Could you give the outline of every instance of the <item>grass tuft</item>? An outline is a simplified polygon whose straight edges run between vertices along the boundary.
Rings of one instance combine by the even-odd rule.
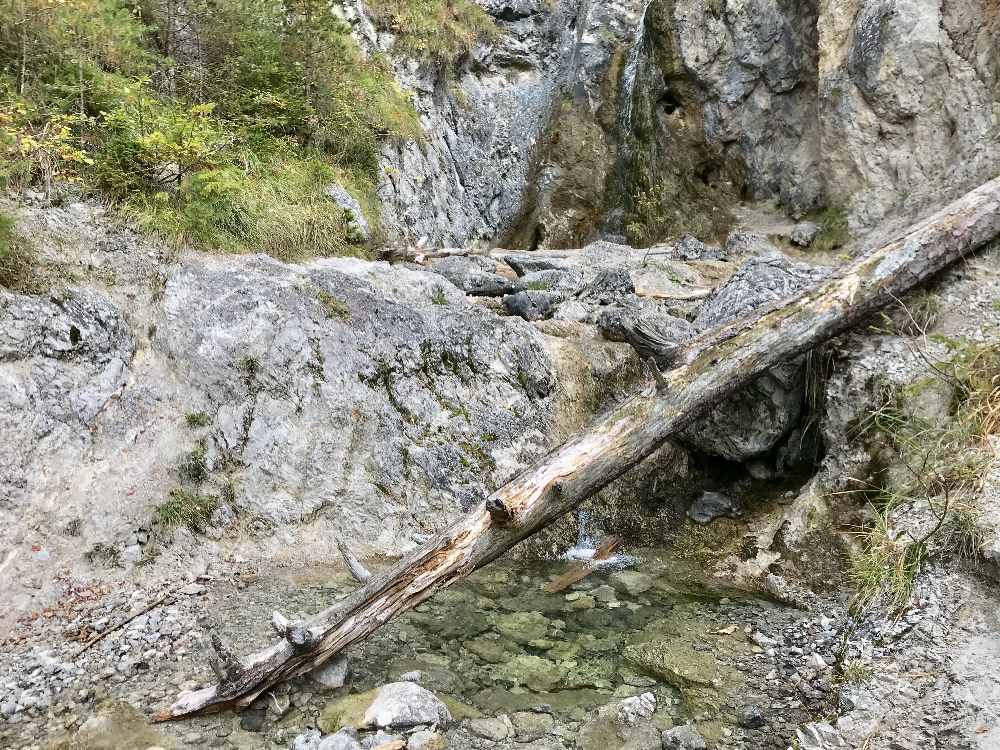
[[[380,29],[395,34],[397,47],[418,59],[428,59],[440,65],[452,63],[460,56],[468,54],[477,42],[495,38],[499,32],[492,18],[480,7],[469,0],[368,0],[365,5],[371,13],[375,23]]]
[[[190,429],[206,427],[211,424],[212,420],[210,416],[206,412],[200,411],[198,412],[190,412],[185,415],[185,423]]]
[[[812,249],[820,251],[831,251],[846,245],[850,237],[849,225],[846,212],[843,208],[829,207],[820,212],[816,218],[816,222],[819,226],[819,230],[811,246]]]
[[[155,508],[155,518],[157,522],[168,528],[186,527],[197,532],[203,531],[209,524],[212,516],[218,506],[218,498],[211,496],[194,493],[178,488],[169,491],[168,500]]]

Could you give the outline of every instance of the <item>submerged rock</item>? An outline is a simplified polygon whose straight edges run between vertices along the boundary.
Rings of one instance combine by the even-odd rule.
[[[542,738],[551,732],[556,724],[553,717],[547,713],[529,712],[514,712],[510,717],[514,730],[514,737],[517,742],[527,743]]]
[[[576,741],[577,750],[608,750],[612,748],[620,748],[624,750],[659,750],[662,736],[651,720],[656,709],[657,702],[654,693],[645,693],[601,708],[581,726]]]

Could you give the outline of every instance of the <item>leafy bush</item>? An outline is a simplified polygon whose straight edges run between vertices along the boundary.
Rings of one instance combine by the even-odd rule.
[[[9,188],[42,182],[48,191],[54,180],[79,180],[102,191],[149,228],[180,240],[228,251],[262,250],[283,258],[312,254],[358,253],[359,236],[324,193],[333,180],[352,190],[377,232],[378,216],[375,193],[381,143],[387,138],[418,138],[421,130],[415,112],[382,58],[364,59],[348,30],[323,0],[191,0],[181,8],[171,1],[140,10],[122,0],[74,0],[54,6],[45,0],[0,0],[0,15],[11,20],[0,28],[0,143],[0,178]],[[198,38],[197,50],[171,31],[182,9],[187,26]]]

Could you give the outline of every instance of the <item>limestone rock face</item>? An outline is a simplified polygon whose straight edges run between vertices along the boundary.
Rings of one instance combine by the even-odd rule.
[[[455,246],[479,239],[492,241],[510,231],[523,211],[530,184],[539,182],[533,167],[548,129],[563,101],[576,96],[588,103],[584,110],[589,121],[602,100],[601,87],[618,42],[629,35],[641,11],[641,0],[616,0],[604,4],[577,0],[518,0],[514,3],[483,0],[480,4],[495,20],[499,33],[497,39],[477,47],[445,82],[436,66],[396,56],[396,75],[404,89],[410,91],[426,136],[422,143],[386,144],[382,155],[386,175],[379,188],[385,226],[391,237]],[[391,34],[370,35],[369,48],[394,55]],[[364,39],[367,24],[363,11],[354,21],[359,35]],[[600,179],[589,181],[600,194]]]
[[[95,433],[103,410],[125,387],[136,345],[122,311],[101,295],[91,290],[71,289],[44,297],[24,296],[0,292],[0,429],[5,437],[0,443],[0,497],[4,498],[2,505],[15,508],[33,498],[55,499],[64,483],[73,479],[73,461],[80,461],[99,439]],[[38,455],[48,456],[44,469],[34,463]]]
[[[439,276],[347,259],[316,262],[304,267],[293,267],[262,258],[179,267],[167,282],[154,345],[210,404],[215,428],[211,439],[210,464],[238,467],[234,501],[239,508],[278,523],[303,520],[335,502],[343,532],[361,540],[379,528],[384,545],[398,534],[398,524],[420,523],[457,501],[464,508],[481,498],[483,475],[504,475],[506,456],[492,454],[498,446],[515,446],[511,459],[537,439],[541,402],[554,388],[555,374],[530,326],[466,303],[464,295],[440,291],[449,283]]]

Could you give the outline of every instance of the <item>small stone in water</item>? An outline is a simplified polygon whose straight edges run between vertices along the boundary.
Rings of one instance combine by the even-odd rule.
[[[764,726],[766,722],[764,715],[758,707],[753,705],[747,705],[740,709],[737,716],[737,723],[744,728],[755,729]]]
[[[510,730],[506,722],[498,718],[483,718],[469,721],[468,726],[469,731],[475,736],[495,742],[499,742],[507,738]]]

